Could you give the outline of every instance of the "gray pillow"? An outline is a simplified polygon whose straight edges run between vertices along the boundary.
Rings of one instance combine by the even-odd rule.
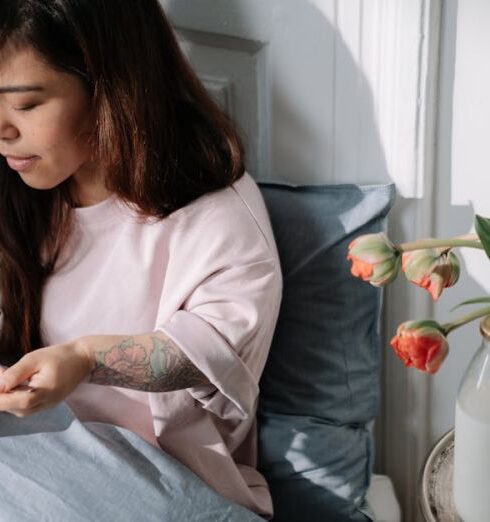
[[[258,182],[268,209],[280,257],[284,284],[282,304],[270,352],[260,384],[259,420],[259,467],[271,486],[277,521],[302,520],[369,520],[359,510],[369,483],[373,458],[373,443],[366,425],[377,416],[379,401],[380,343],[379,335],[380,291],[350,274],[350,263],[346,259],[348,243],[358,235],[381,231],[395,197],[395,185],[293,185]]]

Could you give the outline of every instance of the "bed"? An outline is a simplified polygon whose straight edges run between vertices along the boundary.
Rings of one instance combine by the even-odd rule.
[[[268,359],[261,379],[258,409],[258,467],[270,484],[274,507],[274,520],[280,522],[308,521],[401,522],[400,509],[389,477],[373,473],[375,419],[379,411],[381,350],[380,330],[382,291],[351,276],[346,247],[357,235],[383,231],[395,197],[394,184],[362,185],[302,185],[258,181],[259,186],[270,216],[278,248],[283,276],[283,299]],[[108,423],[79,421],[66,403],[62,402],[56,408],[23,418],[0,412],[0,474],[4,479],[0,494],[0,520],[33,521],[161,520],[170,521],[248,521],[261,520],[258,516],[218,495],[187,468],[131,431]]]

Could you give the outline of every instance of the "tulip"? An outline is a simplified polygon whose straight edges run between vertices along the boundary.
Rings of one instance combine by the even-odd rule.
[[[392,339],[390,343],[395,352],[402,360],[407,367],[414,367],[422,371],[433,374],[437,371],[448,354],[449,346],[446,337],[446,333],[443,327],[433,320],[422,320],[418,321],[410,321],[402,323],[398,328],[396,334]]]
[[[442,247],[409,251],[402,254],[402,269],[405,273],[408,280],[417,285],[427,290],[434,301],[438,299],[444,289],[454,285],[458,280],[460,272],[460,267],[459,262],[455,254],[447,249]]]
[[[382,233],[361,235],[349,243],[347,259],[352,261],[351,274],[356,276],[376,287],[385,286],[395,279],[398,274],[400,267],[400,257],[399,253],[391,241]]]

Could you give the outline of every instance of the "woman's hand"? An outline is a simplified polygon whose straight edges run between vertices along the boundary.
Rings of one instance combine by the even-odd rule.
[[[64,399],[83,381],[88,377],[92,367],[88,354],[77,341],[41,348],[25,355],[15,364],[7,368],[0,370],[0,411],[5,411],[13,414],[18,417],[24,417],[53,407]]]

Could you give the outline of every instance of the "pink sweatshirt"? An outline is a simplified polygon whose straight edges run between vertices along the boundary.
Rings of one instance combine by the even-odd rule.
[[[258,384],[268,353],[277,319],[282,293],[282,278],[278,255],[268,215],[259,189],[251,176],[246,174],[231,187],[206,194],[162,220],[145,221],[113,196],[96,205],[74,209],[77,226],[60,269],[48,280],[43,299],[41,328],[49,345],[70,341],[86,335],[135,335],[159,330],[167,334],[208,378],[212,384],[172,392],[152,393],[111,386],[82,383],[65,399],[80,420],[107,422],[129,429],[185,464],[220,494],[264,516],[272,515],[271,497],[265,479],[256,469],[257,448],[255,415],[259,390]]]

